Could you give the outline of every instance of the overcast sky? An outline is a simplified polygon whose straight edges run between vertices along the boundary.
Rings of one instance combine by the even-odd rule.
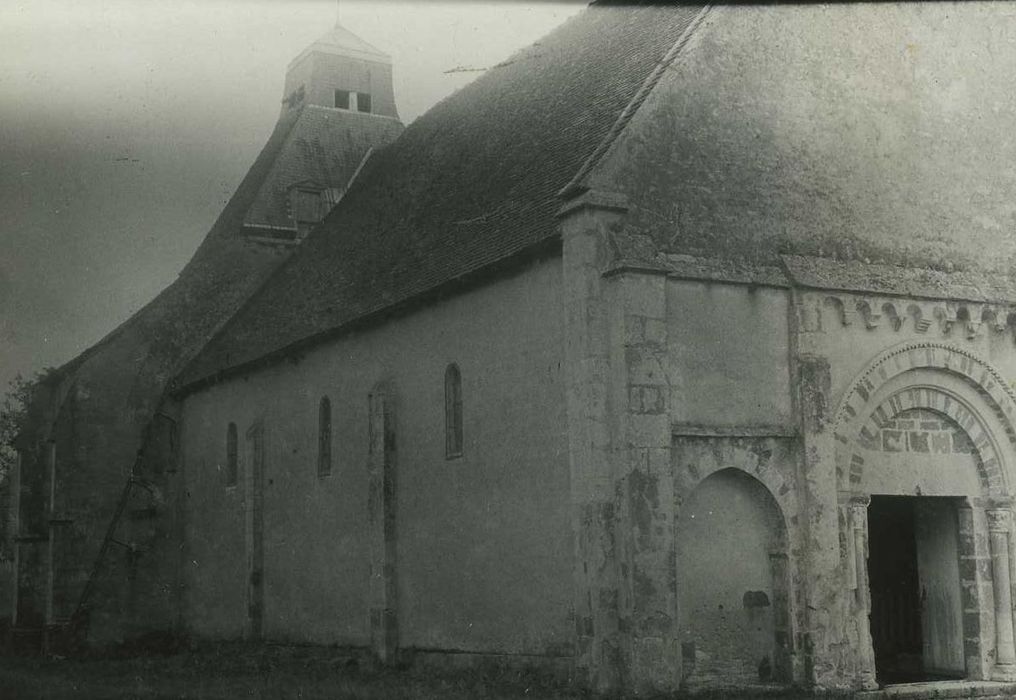
[[[278,115],[287,62],[336,22],[335,0],[278,1],[260,0],[1,0],[0,5],[0,395],[14,376],[65,362],[106,334],[170,283],[185,264],[264,143]],[[538,38],[584,7],[588,0],[557,2],[389,2],[341,0],[341,24],[393,56],[397,105],[406,124],[480,73],[453,70],[489,67]]]

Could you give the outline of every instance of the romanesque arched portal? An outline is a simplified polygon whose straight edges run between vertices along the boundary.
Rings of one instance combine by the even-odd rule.
[[[923,343],[902,345],[881,355],[854,381],[843,398],[835,418],[836,460],[841,529],[841,562],[845,582],[853,597],[848,607],[856,625],[859,677],[863,685],[889,681],[953,675],[957,677],[1011,679],[1016,676],[1016,652],[1013,641],[1011,529],[1012,507],[1009,472],[1014,452],[1016,397],[996,369],[968,351],[945,344]]]

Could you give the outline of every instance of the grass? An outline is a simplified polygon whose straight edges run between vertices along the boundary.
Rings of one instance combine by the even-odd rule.
[[[169,656],[100,657],[67,659],[30,657],[8,657],[0,659],[0,696],[3,700],[146,699],[222,700],[237,698],[288,700],[344,699],[367,700],[435,699],[450,700],[539,698],[580,698],[584,695],[553,680],[530,673],[493,668],[464,672],[437,672],[414,668],[380,668],[367,661],[328,649],[293,647],[248,647],[237,643],[202,647]]]
[[[481,664],[468,670],[440,671],[420,666],[399,668],[381,667],[362,655],[321,647],[278,646],[225,643],[160,654],[150,649],[141,654],[135,649],[79,658],[0,656],[0,700],[153,700],[230,700],[237,698],[260,700],[473,700],[479,698],[498,700],[564,700],[586,698],[590,695],[564,684],[562,680],[535,672],[506,668],[495,663]],[[696,698],[806,698],[807,694],[753,693],[746,694],[716,691]]]

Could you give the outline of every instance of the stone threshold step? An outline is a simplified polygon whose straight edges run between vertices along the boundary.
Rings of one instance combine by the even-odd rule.
[[[855,697],[859,700],[889,700],[896,699],[915,700],[957,698],[1016,698],[1016,683],[985,681],[932,681],[888,686],[878,690],[861,692],[857,693]]]

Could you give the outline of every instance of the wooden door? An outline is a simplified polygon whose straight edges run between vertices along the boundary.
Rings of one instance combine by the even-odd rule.
[[[915,529],[920,587],[923,637],[923,667],[928,674],[961,677],[965,674],[965,662],[963,648],[963,618],[960,588],[957,513],[953,499],[923,498],[917,500]]]

